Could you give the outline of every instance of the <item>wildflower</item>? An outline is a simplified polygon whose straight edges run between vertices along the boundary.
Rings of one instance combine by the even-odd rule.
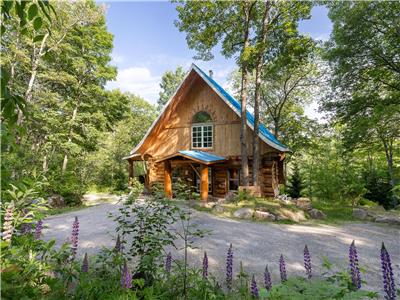
[[[114,250],[118,253],[121,252],[122,249],[121,244],[120,236],[118,233],[117,238]]]
[[[77,253],[78,245],[79,227],[79,222],[77,217],[75,217],[75,219],[73,223],[71,239],[71,259],[73,260],[75,257]]]
[[[88,256],[86,252],[83,260],[81,270],[83,271],[81,272],[87,273],[89,269],[89,267]]]
[[[279,266],[280,272],[281,282],[285,282],[287,280],[287,276],[286,271],[285,263],[282,253],[279,260]]]
[[[357,251],[355,246],[355,242],[354,239],[350,246],[349,251],[349,261],[350,273],[353,285],[357,290],[361,288],[361,276],[358,263],[358,258]]]
[[[204,252],[203,264],[203,268],[202,273],[204,279],[207,279],[208,277],[208,259],[207,254],[208,253]]]
[[[304,250],[304,265],[308,279],[311,279],[312,275],[311,260],[310,254],[308,249],[307,245],[305,245]]]
[[[3,230],[2,236],[4,241],[9,242],[11,242],[11,240],[14,230],[13,222],[14,218],[13,216],[14,208],[14,203],[12,202],[10,202],[7,207],[4,217]]]
[[[267,265],[264,272],[264,280],[265,288],[268,290],[270,290],[272,286],[271,277],[271,275],[268,268],[268,265]]]
[[[131,273],[130,273],[126,262],[125,261],[124,265],[121,278],[121,287],[127,289],[133,288],[132,287],[132,277]]]
[[[392,268],[390,256],[387,250],[384,245],[384,243],[382,243],[381,254],[381,262],[383,278],[383,282],[385,295],[385,299],[389,300],[393,300],[396,299],[396,290],[395,286],[393,270]]]
[[[227,253],[226,264],[226,283],[229,290],[232,288],[233,269],[233,252],[232,245],[231,243]]]
[[[39,220],[36,224],[35,230],[34,237],[36,240],[40,239],[41,234],[43,227],[43,221],[41,220]]]
[[[251,294],[254,298],[258,299],[259,297],[259,292],[255,278],[254,274],[252,277],[251,286]]]
[[[169,252],[166,258],[165,265],[165,270],[167,274],[170,274],[171,271],[172,259],[171,253]]]
[[[32,230],[32,224],[30,223],[24,223],[23,225],[22,223],[21,230],[21,234],[25,235],[26,234],[30,234]]]

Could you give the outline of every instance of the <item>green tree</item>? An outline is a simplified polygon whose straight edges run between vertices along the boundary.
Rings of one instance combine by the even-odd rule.
[[[159,98],[157,102],[158,106],[158,110],[161,110],[162,108],[172,96],[176,90],[183,80],[185,75],[185,72],[181,66],[178,66],[175,71],[166,71],[163,75],[161,79],[160,86],[161,90],[159,94]]]
[[[290,197],[294,198],[298,198],[302,195],[302,191],[304,187],[302,178],[299,167],[297,163],[295,163],[293,168],[293,172],[289,180],[288,191]]]
[[[376,145],[375,149],[383,152],[386,158],[386,166],[392,189],[394,188],[398,179],[394,161],[400,138],[400,127],[394,125],[400,122],[400,62],[398,58],[400,39],[398,32],[400,28],[399,20],[400,6],[399,2],[336,2],[329,4],[329,16],[334,25],[331,39],[327,45],[326,57],[331,63],[334,73],[334,79],[332,83],[334,90],[333,95],[325,101],[325,109],[332,112],[337,121],[345,125],[345,131],[344,138],[348,149],[369,148],[372,144]],[[391,207],[398,203],[398,199],[393,194]]]
[[[121,159],[125,156],[132,150],[133,146],[138,144],[156,117],[156,109],[145,100],[137,96],[126,93],[122,93],[116,89],[108,93],[117,98],[123,98],[119,101],[115,101],[115,103],[125,102],[128,107],[118,122],[113,122],[110,131],[103,133],[99,141],[99,148],[97,152],[92,152],[88,159],[90,168],[92,171],[91,184],[101,188],[116,190],[126,190],[128,182],[127,162]],[[145,171],[141,163],[136,163],[136,167],[135,174],[141,174]]]
[[[242,185],[249,185],[249,178],[248,159],[246,143],[247,139],[247,119],[246,112],[248,97],[249,73],[251,69],[250,63],[253,49],[251,46],[255,18],[257,18],[256,1],[226,2],[228,1],[199,1],[188,2],[180,1],[176,7],[179,19],[176,24],[180,31],[184,31],[188,35],[186,38],[189,48],[197,50],[197,58],[208,60],[213,57],[211,50],[221,42],[221,53],[226,57],[230,57],[235,56],[238,64],[241,70],[241,87],[240,91],[241,111],[241,126],[240,139],[241,147]]]

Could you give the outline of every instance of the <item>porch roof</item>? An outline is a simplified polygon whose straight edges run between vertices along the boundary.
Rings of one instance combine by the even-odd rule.
[[[226,158],[222,156],[221,156],[208,152],[196,150],[181,150],[176,153],[160,159],[156,161],[158,162],[163,161],[177,157],[181,156],[190,160],[198,162],[204,164],[208,165],[226,160]]]

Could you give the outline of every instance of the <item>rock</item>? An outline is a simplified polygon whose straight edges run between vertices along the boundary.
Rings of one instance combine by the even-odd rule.
[[[310,216],[313,219],[324,219],[326,218],[326,214],[321,211],[317,209],[312,209],[308,212]]]
[[[65,201],[63,197],[61,195],[57,194],[54,194],[47,198],[48,202],[48,204],[52,207],[64,207],[65,205]]]
[[[364,210],[366,209],[358,208],[353,208],[353,210],[352,214],[354,218],[358,219],[363,220],[367,219],[368,215],[368,211]]]
[[[290,220],[296,222],[303,221],[307,220],[306,219],[304,212],[305,211],[293,211],[285,208],[281,208],[276,211],[278,221],[279,220]]]
[[[298,198],[296,202],[296,206],[301,209],[306,210],[311,210],[312,208],[311,200],[308,198],[304,198],[303,196],[302,198]]]
[[[237,192],[230,191],[226,194],[225,198],[227,202],[232,203],[230,202],[235,202],[237,198],[238,197]]]
[[[218,204],[217,204],[213,206],[212,209],[214,212],[219,213],[223,213],[225,211],[223,206],[222,206]]]
[[[234,217],[244,219],[251,219],[253,216],[254,210],[249,208],[241,208],[237,210],[233,213],[233,215]]]
[[[375,218],[375,222],[380,223],[384,223],[394,225],[400,225],[400,217],[396,216],[378,216]]]
[[[258,210],[254,212],[254,214],[255,218],[263,220],[271,221],[275,221],[276,219],[275,215],[274,215],[269,212],[263,211],[258,211]]]
[[[261,187],[259,186],[239,186],[239,191],[244,191],[250,195],[251,196],[257,197],[261,197]]]

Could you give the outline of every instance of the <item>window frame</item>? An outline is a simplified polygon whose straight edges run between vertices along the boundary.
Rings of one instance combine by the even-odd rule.
[[[213,149],[214,143],[214,127],[212,123],[193,123],[191,127],[191,148],[194,149]],[[205,138],[204,131],[205,133],[204,128],[206,127],[210,127],[211,129],[211,146],[209,147],[204,147],[205,143],[209,143],[204,141]],[[201,143],[200,147],[194,145],[194,128],[201,128],[200,131],[200,143]],[[196,143],[198,143],[197,140]]]

